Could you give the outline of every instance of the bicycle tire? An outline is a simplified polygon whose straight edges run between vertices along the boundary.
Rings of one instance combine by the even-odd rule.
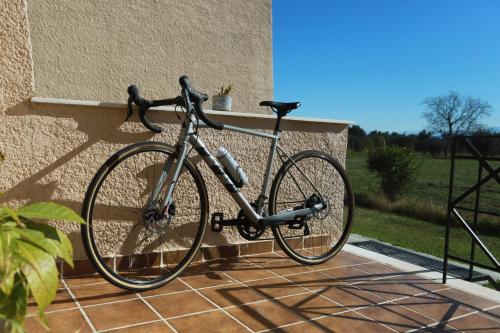
[[[149,280],[140,280],[136,277],[144,273],[133,272],[130,267],[134,263],[143,262],[146,255],[148,264],[150,255],[158,260],[158,252],[154,252],[154,244],[152,252],[138,254],[134,252],[118,256],[120,263],[117,264],[117,253],[112,260],[96,245],[97,229],[95,218],[96,210],[99,205],[96,200],[101,192],[105,192],[104,197],[111,202],[122,199],[110,198],[106,197],[106,187],[103,191],[102,186],[117,167],[121,165],[128,166],[125,162],[132,158],[145,156],[146,153],[156,153],[166,156],[177,156],[175,149],[161,142],[152,142],[148,141],[135,144],[126,147],[117,152],[108,159],[97,172],[87,190],[83,204],[81,215],[87,223],[81,226],[81,232],[83,244],[88,257],[95,268],[107,281],[121,288],[133,291],[145,291],[161,287],[175,278],[190,264],[200,248],[206,231],[208,216],[208,197],[205,183],[200,172],[192,161],[186,159],[183,170],[175,189],[179,187],[182,177],[192,177],[199,197],[199,218],[198,225],[191,225],[197,230],[193,241],[187,249],[167,252],[167,270],[168,268],[168,256],[171,254],[177,257],[179,263],[173,262],[174,267]],[[160,232],[160,243],[160,265],[165,266],[165,256]],[[143,167],[136,163],[141,171],[136,174],[129,175],[129,181],[137,179],[143,170],[147,170],[150,166]],[[123,262],[129,266],[127,273],[120,273],[117,268]],[[178,214],[177,211],[168,224],[169,228],[174,222]],[[119,198],[123,197],[125,193],[131,196],[130,192],[117,191]],[[142,222],[139,222],[131,228],[131,232]],[[144,219],[144,229],[150,228]],[[131,274],[136,274],[134,279],[130,279]],[[132,208],[132,210],[139,210],[144,208]],[[150,177],[146,177],[147,184]],[[174,203],[176,193],[174,189]],[[122,183],[127,184],[122,178]],[[139,270],[144,268],[133,268]]]
[[[281,249],[292,259],[303,264],[312,265],[322,263],[330,259],[338,253],[347,240],[352,228],[354,213],[354,197],[350,183],[346,173],[341,164],[332,156],[323,152],[314,150],[308,150],[296,154],[286,161],[279,169],[273,181],[270,193],[269,206],[269,212],[273,215],[278,213],[277,205],[281,202],[288,202],[278,200],[287,200],[280,197],[280,189],[291,196],[296,196],[291,189],[292,185],[299,186],[297,179],[292,173],[292,170],[296,169],[296,175],[304,178],[297,168],[298,165],[304,166],[304,161],[310,161],[314,159],[324,162],[330,169],[335,171],[334,176],[329,176],[321,175],[322,179],[326,179],[331,182],[335,191],[339,190],[337,184],[343,183],[343,204],[348,206],[342,208],[342,227],[340,235],[337,233],[335,238],[330,235],[306,235],[304,229],[296,229],[304,233],[304,235],[293,236],[286,235],[287,229],[293,230],[286,224],[272,227],[273,234]],[[319,238],[320,242],[328,242],[329,237],[332,238],[332,243],[325,247],[326,251],[317,255],[315,252],[317,248],[314,237]],[[333,194],[330,198],[332,202],[330,206],[332,207],[341,200],[338,193]],[[314,192],[313,187],[308,185],[311,188],[304,192],[304,189],[300,189],[304,202],[308,197],[303,194]],[[336,226],[335,221],[325,221],[325,217],[323,217],[323,225],[330,223],[330,225]],[[307,246],[306,240],[312,240],[312,246]],[[332,216],[331,218],[338,221],[338,216]],[[310,221],[307,221],[308,230],[310,230]],[[300,201],[289,200],[290,204]],[[320,185],[324,187],[324,184],[316,184],[315,187]],[[317,171],[311,175],[320,174]],[[325,171],[329,168],[321,170]]]

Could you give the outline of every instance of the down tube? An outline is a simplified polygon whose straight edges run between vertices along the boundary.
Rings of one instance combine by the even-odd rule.
[[[190,142],[198,153],[230,194],[239,206],[245,213],[252,223],[257,224],[257,221],[262,217],[253,210],[250,204],[247,200],[226,174],[223,169],[219,162],[212,156],[203,143],[196,134],[192,134],[189,139]]]

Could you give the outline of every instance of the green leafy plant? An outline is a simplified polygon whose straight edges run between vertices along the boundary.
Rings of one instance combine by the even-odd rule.
[[[396,200],[399,195],[413,182],[416,170],[416,162],[414,153],[408,149],[395,146],[393,147],[381,147],[370,149],[368,156],[368,166],[370,170],[377,172],[380,177],[380,187],[386,199],[392,202]]]
[[[45,309],[54,299],[58,285],[58,274],[56,264],[56,259],[60,258],[73,267],[73,249],[70,241],[66,235],[54,227],[43,223],[37,223],[36,220],[50,220],[73,221],[79,223],[84,223],[83,219],[74,211],[64,206],[49,202],[42,202],[28,205],[17,209],[13,209],[6,206],[0,206],[0,331],[13,332],[26,332],[23,326],[29,297],[32,296],[38,305],[38,316],[46,327],[47,323],[44,313]]]
[[[229,95],[229,94],[233,88],[232,82],[231,84],[230,82],[229,85],[227,87],[221,86],[221,88],[219,92],[218,93],[219,96],[225,96]]]

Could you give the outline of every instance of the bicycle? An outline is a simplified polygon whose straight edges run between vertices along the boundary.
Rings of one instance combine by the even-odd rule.
[[[256,240],[269,228],[283,251],[293,259],[303,264],[320,264],[332,258],[346,242],[352,227],[354,208],[354,197],[348,177],[341,164],[329,154],[314,150],[303,151],[291,156],[280,147],[281,121],[288,113],[299,107],[301,103],[282,103],[264,100],[260,105],[270,107],[277,115],[273,134],[220,123],[209,119],[201,106],[209,97],[194,89],[186,75],[179,79],[182,94],[174,98],[152,101],[143,98],[136,86],[129,86],[127,121],[133,113],[132,104],[138,105],[140,119],[146,128],[156,133],[162,132],[162,128],[151,122],[146,115],[148,109],[155,106],[175,105],[185,111],[178,143],[173,147],[161,142],[148,141],[132,144],[118,151],[103,164],[90,183],[83,203],[82,216],[87,222],[81,229],[83,243],[87,254],[95,269],[107,280],[118,287],[135,291],[143,291],[159,288],[175,278],[192,262],[200,247],[207,228],[209,212],[208,196],[204,179],[190,155],[193,148],[232,197],[241,210],[236,218],[225,220],[222,213],[214,213],[211,218],[211,231],[218,232],[229,226],[236,227],[240,235],[247,240]],[[239,191],[246,181],[246,176],[235,160],[221,148],[215,158],[201,141],[198,129],[206,126],[219,130],[228,130],[269,139],[271,143],[260,195],[252,204]],[[277,154],[282,163],[271,184],[270,178]]]

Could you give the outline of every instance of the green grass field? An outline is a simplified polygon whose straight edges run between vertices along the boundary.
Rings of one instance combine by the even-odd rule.
[[[443,257],[444,251],[445,227],[441,225],[430,223],[424,221],[395,214],[357,207],[356,211],[355,220],[352,232],[398,246],[433,255],[437,257]],[[450,235],[450,254],[466,258],[469,258],[471,242],[470,238],[466,232],[457,228],[452,228]],[[497,256],[500,255],[500,237],[496,236],[482,236],[481,239]],[[477,255],[475,260],[488,265],[492,265],[488,258],[480,251],[476,251]]]
[[[433,207],[446,209],[448,193],[450,163],[449,159],[418,156],[417,161],[418,166],[415,182],[402,197],[402,199],[410,200],[420,202]],[[369,171],[366,163],[367,155],[365,152],[348,151],[346,165],[355,192],[370,195],[380,196],[378,184],[378,179],[375,173]],[[478,162],[470,160],[457,160],[456,164],[455,185],[454,190],[455,194],[460,193],[476,183],[478,171]],[[494,180],[490,180],[481,190],[480,209],[487,210],[493,210],[500,214],[500,190],[499,186]],[[474,200],[474,195],[470,195],[465,202],[468,206],[473,206]],[[500,166],[498,162],[495,163],[491,162],[493,168]],[[483,171],[483,177],[487,174]]]
[[[387,206],[379,189],[379,181],[376,174],[369,171],[366,163],[367,155],[363,152],[348,151],[346,166],[354,191],[358,197],[357,204],[355,223],[353,232],[399,246],[441,257],[444,252],[444,246],[445,228],[442,224],[446,211],[448,191],[450,159],[417,156],[418,169],[414,185],[410,187],[400,200]],[[454,193],[458,193],[475,184],[477,176],[477,162],[469,160],[457,161]],[[492,211],[500,213],[500,186],[492,180],[481,190],[481,201],[480,209]],[[467,233],[461,228],[452,228],[451,237],[451,254],[463,257],[469,257],[471,240]],[[500,257],[500,235],[498,229],[489,229],[488,235],[482,235],[481,238],[497,258]],[[480,214],[479,221],[488,222],[494,225],[500,223],[500,219]],[[477,258],[481,263],[492,264],[481,252]],[[471,195],[463,205],[472,207],[475,195]],[[376,205],[366,205],[367,201],[377,203]],[[498,163],[492,166],[499,167]],[[472,216],[468,215],[469,222]]]

